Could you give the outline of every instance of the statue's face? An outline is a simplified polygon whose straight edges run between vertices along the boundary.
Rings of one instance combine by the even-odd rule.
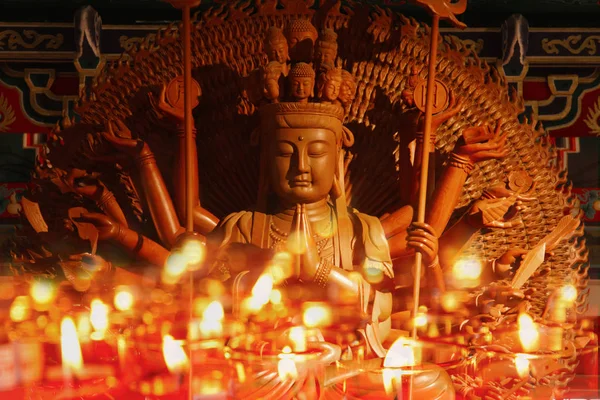
[[[326,198],[332,189],[335,172],[337,156],[337,147],[334,133],[325,129],[311,129],[281,128],[275,132],[269,154],[269,169],[271,186],[282,202],[289,204],[306,203],[312,203]]]
[[[291,88],[292,96],[299,100],[304,99],[308,99],[312,95],[313,91],[314,83],[314,79],[309,77],[294,77],[291,81]]]
[[[331,101],[335,100],[337,99],[340,92],[341,81],[333,79],[331,79],[325,84],[324,91],[325,98]]]
[[[352,102],[354,94],[351,89],[350,85],[343,83],[342,83],[339,90],[339,94],[338,98],[344,105],[349,104]]]
[[[328,48],[319,47],[316,51],[315,54],[315,61],[319,64],[323,65],[324,64],[331,66],[333,66],[335,62],[336,52],[334,49]]]
[[[279,96],[279,84],[277,79],[267,79],[265,82],[265,94],[267,98],[273,100],[273,99],[277,99]]]
[[[289,56],[288,55],[288,46],[286,40],[279,40],[270,44],[270,48],[267,54],[269,61],[276,61],[284,65],[288,60]]]

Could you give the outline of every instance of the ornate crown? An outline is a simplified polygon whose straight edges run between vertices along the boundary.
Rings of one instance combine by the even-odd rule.
[[[312,127],[331,129],[338,135],[342,130],[342,122],[353,98],[356,86],[353,76],[349,72],[327,65],[319,65],[319,60],[313,59],[314,49],[322,45],[337,51],[337,34],[332,30],[325,28],[317,38],[317,31],[308,19],[292,20],[284,30],[290,52],[296,50],[295,45],[303,48],[295,53],[303,58],[294,57],[293,64],[280,63],[268,53],[269,63],[261,71],[262,97],[258,103],[262,127],[267,129],[289,127],[307,128]],[[281,37],[281,30],[277,28],[269,28],[265,40],[265,49],[277,37]],[[295,35],[303,40],[302,44],[291,39]],[[307,51],[307,40],[311,40],[312,51]]]

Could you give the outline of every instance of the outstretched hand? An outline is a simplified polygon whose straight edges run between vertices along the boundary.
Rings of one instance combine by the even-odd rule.
[[[131,132],[128,127],[122,121],[118,119],[113,121],[108,121],[107,126],[108,132],[103,132],[101,136],[116,149],[125,154],[134,157],[139,155],[144,147],[144,141],[137,139],[133,139]]]
[[[499,122],[496,126],[495,132],[491,132],[489,125],[468,128],[463,132],[463,137],[466,143],[457,147],[455,151],[458,155],[466,156],[474,163],[492,159],[499,159],[508,155],[510,149],[506,148],[507,133],[501,133]]]
[[[150,91],[148,94],[149,100],[154,109],[164,114],[173,119],[178,123],[183,123],[184,119],[184,110],[181,108],[177,108],[172,106],[167,103],[166,98],[166,90],[167,86],[164,84],[157,100]]]
[[[486,198],[475,201],[469,210],[467,217],[469,224],[474,227],[479,229],[486,228],[515,228],[523,225],[522,219],[515,219],[517,213],[525,208],[522,202],[527,200],[517,195],[513,195],[509,197],[497,198]]]
[[[107,216],[103,214],[99,213],[87,213],[73,219],[77,222],[89,223],[93,225],[97,228],[99,236],[97,237],[101,240],[109,240],[117,238],[120,231],[120,224],[114,221]]]
[[[454,95],[454,92],[450,90],[449,93],[449,104],[447,109],[432,116],[432,128],[431,130],[434,134],[441,125],[453,116],[457,114],[462,108],[462,101],[457,101]]]

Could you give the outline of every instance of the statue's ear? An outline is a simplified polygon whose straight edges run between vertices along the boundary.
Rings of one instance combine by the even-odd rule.
[[[342,142],[343,146],[347,148],[351,147],[354,143],[354,136],[352,132],[346,126],[342,126]]]

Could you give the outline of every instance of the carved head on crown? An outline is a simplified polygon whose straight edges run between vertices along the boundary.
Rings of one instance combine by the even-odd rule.
[[[284,33],[289,45],[291,62],[312,62],[314,46],[318,36],[317,30],[308,19],[297,19],[289,22],[285,28]]]
[[[289,53],[288,42],[281,29],[276,27],[270,27],[267,32],[264,44],[265,51],[269,61],[276,61],[282,64],[286,63],[290,60]]]

